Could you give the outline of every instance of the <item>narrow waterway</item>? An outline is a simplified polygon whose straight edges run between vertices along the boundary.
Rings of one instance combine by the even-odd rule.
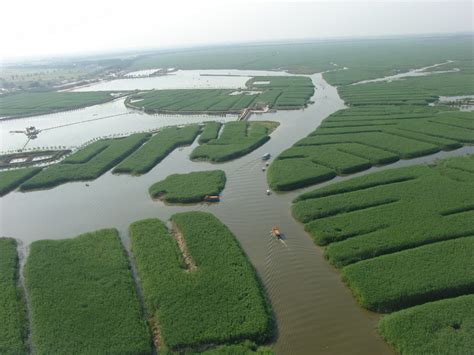
[[[312,106],[300,111],[283,111],[252,116],[250,120],[275,120],[281,124],[268,143],[243,158],[223,164],[190,162],[188,155],[196,145],[176,150],[145,176],[133,177],[127,175],[117,176],[107,173],[87,186],[80,182],[66,184],[53,189],[26,193],[14,192],[0,198],[0,235],[18,238],[26,245],[39,239],[61,239],[102,228],[117,227],[125,245],[129,249],[128,227],[133,221],[154,217],[166,220],[176,212],[199,210],[212,212],[233,231],[261,277],[273,306],[278,324],[278,337],[274,348],[278,354],[390,354],[391,351],[374,330],[379,316],[361,309],[341,280],[338,272],[324,259],[321,248],[315,246],[300,224],[290,214],[291,200],[302,191],[266,196],[267,182],[260,157],[267,152],[275,156],[315,129],[326,116],[344,107],[336,89],[325,82],[319,73],[311,76],[316,88]],[[227,173],[227,184],[219,204],[201,204],[190,206],[169,206],[150,198],[147,191],[149,186],[171,174],[218,168]],[[284,243],[273,239],[268,234],[273,225],[278,225],[285,235]],[[392,166],[415,163],[411,160],[399,162]],[[462,154],[463,150],[440,154]],[[429,162],[436,156],[421,159]]]

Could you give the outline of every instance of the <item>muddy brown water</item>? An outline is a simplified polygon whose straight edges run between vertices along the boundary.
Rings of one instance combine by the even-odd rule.
[[[113,175],[109,172],[86,186],[84,182],[70,183],[52,189],[25,193],[13,192],[0,199],[0,235],[18,238],[26,245],[41,239],[60,239],[103,228],[117,227],[125,245],[129,249],[128,226],[134,221],[146,218],[159,218],[166,221],[174,213],[195,210],[212,212],[232,230],[260,275],[272,304],[278,325],[278,336],[274,345],[277,354],[391,354],[392,352],[375,331],[379,315],[364,310],[358,305],[334,268],[324,259],[322,249],[314,245],[301,224],[294,220],[290,213],[291,202],[302,190],[289,193],[266,195],[267,184],[261,156],[267,152],[275,156],[315,129],[325,117],[345,106],[334,88],[328,85],[318,73],[312,76],[316,88],[313,105],[298,111],[281,111],[276,113],[252,116],[251,120],[274,120],[282,123],[273,133],[270,141],[245,157],[223,164],[190,161],[188,156],[197,143],[174,151],[149,173],[139,177]],[[171,174],[216,168],[224,170],[227,176],[227,183],[220,203],[185,206],[171,206],[151,199],[147,191],[149,186]],[[465,154],[474,151],[471,147],[423,158],[395,163],[392,167],[431,161],[436,157]],[[272,239],[269,234],[272,225],[278,225],[285,236],[283,242]],[[362,173],[374,171],[381,168],[374,168]],[[336,178],[328,184],[345,178]]]

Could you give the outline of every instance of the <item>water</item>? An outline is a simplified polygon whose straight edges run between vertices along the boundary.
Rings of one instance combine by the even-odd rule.
[[[413,77],[426,76],[440,74],[458,72],[461,70],[459,68],[455,68],[448,70],[431,71],[429,70],[443,65],[451,63],[453,61],[449,60],[448,61],[416,69],[412,69],[406,72],[401,73],[380,78],[367,80],[363,80],[352,84],[353,85],[357,85],[369,83],[380,82],[398,80],[409,77]]]
[[[129,250],[128,225],[134,221],[146,218],[159,218],[166,221],[173,213],[195,210],[212,212],[226,224],[236,236],[262,279],[272,304],[278,323],[278,337],[275,344],[277,354],[388,354],[393,353],[378,335],[375,328],[379,315],[361,309],[341,280],[338,272],[325,259],[320,248],[316,246],[304,231],[303,225],[293,219],[290,213],[291,201],[304,190],[281,194],[266,195],[267,183],[260,156],[269,151],[274,157],[316,128],[325,117],[345,106],[334,87],[327,84],[318,73],[311,76],[316,88],[313,105],[303,110],[251,115],[251,120],[272,120],[280,122],[280,127],[273,132],[270,141],[245,157],[222,164],[213,164],[206,162],[191,162],[187,156],[197,144],[176,150],[147,174],[136,178],[126,175],[117,176],[107,173],[87,186],[80,182],[65,184],[53,189],[25,193],[13,192],[0,199],[0,235],[11,236],[19,239],[26,245],[41,239],[61,239],[102,228],[117,227],[125,245]],[[220,204],[201,204],[190,206],[169,206],[150,198],[147,191],[149,186],[171,174],[218,168],[224,170],[227,176],[227,182]],[[116,118],[95,121],[81,125],[65,127],[63,132],[74,145],[92,134],[89,130],[99,130],[99,134],[157,125],[162,121],[180,123],[193,117],[173,117],[151,116],[134,113]],[[463,154],[473,146],[455,151],[409,161],[400,161],[390,167],[430,161],[437,156]],[[104,110],[103,115],[121,111],[121,100],[98,106],[93,110]],[[269,237],[269,231],[273,225],[278,225],[286,237],[284,243]],[[37,121],[49,125],[62,122],[62,118],[50,117]],[[52,138],[55,144],[63,139],[59,133],[44,137],[45,145]],[[364,173],[382,169],[374,168]],[[78,115],[73,112],[65,115]]]
[[[235,89],[246,88],[245,83],[254,76],[264,76],[268,75],[275,76],[292,75],[285,72],[253,70],[240,70],[229,69],[225,70],[179,70],[164,76],[142,78],[124,79],[120,79],[102,82],[74,89],[70,91],[114,91],[139,89],[143,90],[160,89]]]

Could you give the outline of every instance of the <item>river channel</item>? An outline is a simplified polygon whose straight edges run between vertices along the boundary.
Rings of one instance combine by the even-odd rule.
[[[222,164],[189,161],[189,154],[197,143],[174,151],[151,171],[143,176],[113,175],[109,172],[87,185],[83,182],[69,183],[52,189],[25,193],[14,192],[0,198],[0,235],[17,238],[26,246],[35,240],[69,238],[85,232],[111,227],[118,228],[125,247],[129,249],[128,225],[136,220],[155,217],[166,220],[174,213],[193,210],[212,212],[232,230],[261,277],[277,318],[278,328],[275,350],[277,354],[391,354],[392,352],[377,333],[375,327],[380,315],[363,310],[358,305],[334,268],[325,260],[322,249],[314,245],[301,224],[294,220],[290,213],[291,202],[301,191],[266,196],[267,185],[261,155],[268,152],[275,156],[312,131],[330,114],[345,107],[336,89],[325,82],[320,73],[311,76],[315,86],[314,104],[303,110],[252,115],[250,120],[272,120],[280,122],[280,126],[273,132],[268,143],[244,157]],[[169,206],[150,198],[147,191],[149,186],[171,174],[222,168],[227,174],[227,183],[220,203],[211,205]],[[119,100],[71,113],[50,115],[53,119],[28,118],[46,126],[64,122],[61,117],[78,117],[85,112],[92,115],[95,110],[104,115],[127,112],[131,114],[100,121],[98,135],[124,132],[132,127],[136,131],[167,125],[209,120],[209,117],[143,115],[122,107],[124,101]],[[70,126],[54,139],[43,144],[73,146],[88,140],[95,126],[91,121],[88,131],[82,125]],[[285,235],[284,243],[273,239],[268,234],[273,225],[278,225]],[[389,167],[432,161],[433,156],[409,161],[401,161]],[[473,147],[439,154],[437,156],[464,154]],[[11,126],[20,124],[18,119],[5,124]],[[217,117],[223,120],[234,120],[235,116]],[[9,148],[21,143],[11,139]],[[4,133],[6,128],[0,125]]]

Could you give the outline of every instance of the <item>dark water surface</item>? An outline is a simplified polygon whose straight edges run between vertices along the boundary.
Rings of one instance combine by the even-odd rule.
[[[85,183],[69,183],[52,189],[26,193],[14,192],[0,199],[0,234],[20,239],[26,247],[32,241],[43,239],[60,239],[103,228],[118,227],[125,246],[129,248],[128,225],[136,220],[155,217],[165,220],[177,212],[196,210],[212,212],[234,232],[262,279],[274,309],[278,324],[278,337],[274,348],[278,354],[388,354],[393,353],[374,330],[379,316],[361,309],[340,279],[339,273],[324,259],[321,248],[315,246],[301,224],[294,220],[290,213],[291,200],[302,191],[266,196],[267,183],[260,156],[268,151],[275,156],[315,129],[325,117],[345,106],[334,88],[328,85],[318,73],[312,76],[316,87],[315,103],[306,109],[298,111],[281,111],[277,113],[251,116],[252,120],[275,120],[281,123],[269,142],[245,157],[223,164],[213,164],[202,162],[191,162],[188,157],[195,145],[176,150],[146,175],[138,177],[118,176],[107,173],[86,187]],[[189,206],[167,206],[159,201],[153,201],[148,194],[148,187],[172,173],[180,173],[218,168],[226,171],[227,184],[222,196],[222,202],[213,205],[201,204]],[[268,235],[272,225],[278,225],[286,236],[284,242],[274,240]],[[393,164],[389,168],[434,160],[432,156]],[[465,154],[471,147],[434,156]]]

